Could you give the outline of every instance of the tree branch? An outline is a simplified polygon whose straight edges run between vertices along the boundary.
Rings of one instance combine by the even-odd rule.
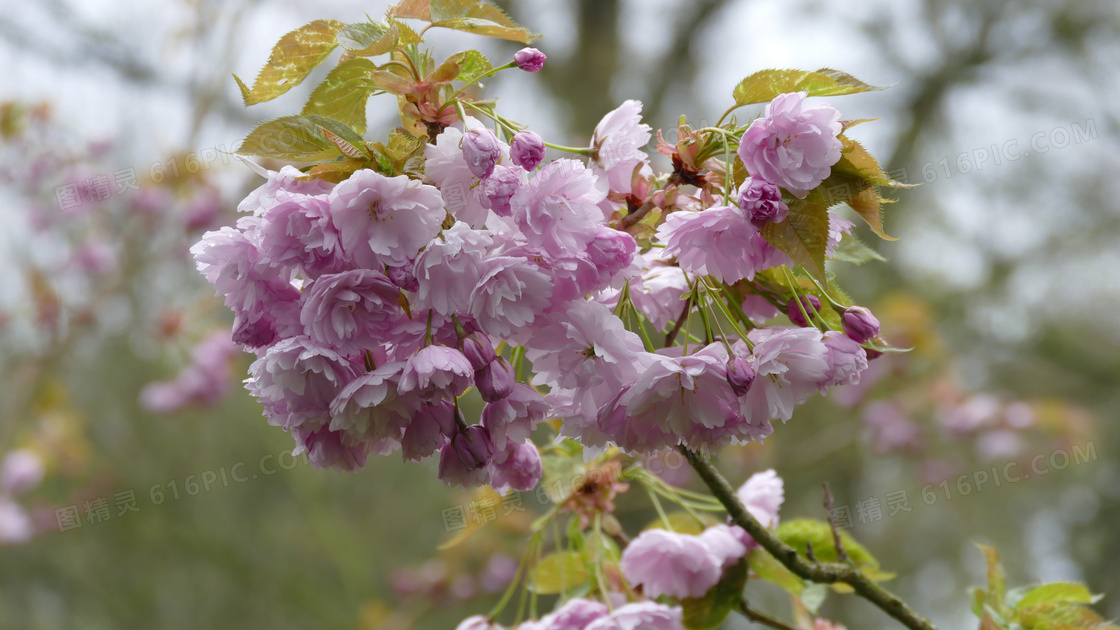
[[[784,542],[749,513],[728,482],[711,463],[681,445],[680,450],[716,498],[724,505],[733,523],[743,528],[756,541],[791,572],[803,579],[822,584],[844,583],[852,587],[858,595],[866,599],[911,630],[937,630],[930,621],[912,609],[898,597],[877,585],[853,565],[834,562],[809,562],[798,554],[797,550]]]

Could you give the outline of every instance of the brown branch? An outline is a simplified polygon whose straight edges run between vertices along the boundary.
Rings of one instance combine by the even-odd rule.
[[[692,305],[692,298],[691,293],[686,300],[680,316],[678,318],[673,327],[667,335],[664,347],[667,348],[672,345],[691,309]]]
[[[733,523],[741,527],[768,552],[791,572],[803,579],[822,584],[844,583],[852,587],[854,591],[911,630],[937,630],[930,621],[912,609],[895,595],[878,586],[855,566],[836,562],[810,562],[798,554],[797,550],[783,541],[750,514],[728,482],[711,463],[681,445],[680,450],[716,498],[724,505]]]
[[[621,218],[620,225],[621,229],[625,230],[634,225],[647,215],[650,210],[655,206],[651,198],[634,211]]]
[[[849,563],[850,559],[846,551],[843,547],[841,538],[836,526],[833,511],[833,499],[829,485],[827,482],[823,484],[824,490],[824,504],[837,555],[838,562]]]

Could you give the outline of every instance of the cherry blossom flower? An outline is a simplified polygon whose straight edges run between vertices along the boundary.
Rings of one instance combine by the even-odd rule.
[[[629,195],[635,169],[648,168],[649,160],[647,154],[641,149],[651,141],[650,127],[641,122],[642,102],[635,100],[628,100],[606,115],[595,128],[592,140],[592,147],[596,149],[595,165],[596,173],[602,177],[610,191]]]
[[[382,331],[395,319],[403,314],[398,299],[400,292],[384,274],[366,269],[356,269],[340,273],[321,276],[302,292],[300,319],[306,334],[317,344],[331,348],[344,355],[354,355],[379,344]]]
[[[423,246],[438,234],[447,213],[439,190],[404,176],[387,177],[368,168],[356,172],[330,192],[330,212],[332,220],[342,237],[342,248],[358,265],[368,269],[380,269],[382,265],[392,261],[402,262],[413,259]]]
[[[466,311],[469,307],[471,293],[483,274],[483,262],[493,239],[485,231],[475,230],[460,220],[444,231],[440,237],[433,239],[416,259],[414,269],[418,285],[417,294],[419,306],[428,306],[444,316]]]
[[[629,543],[622,553],[620,568],[631,585],[642,585],[644,595],[655,598],[664,595],[679,598],[702,596],[719,581],[722,570],[722,559],[713,555],[708,546],[699,537],[658,529],[650,529],[643,532]]]
[[[814,328],[803,328],[784,326],[752,330],[748,336],[755,345],[752,352],[751,362],[756,374],[756,381],[745,398],[751,417],[755,419],[763,418],[789,420],[795,407],[803,403],[829,375],[830,367],[826,357],[828,350],[823,342],[821,332]]]
[[[798,198],[803,198],[830,175],[831,168],[841,157],[842,144],[838,137],[842,130],[839,112],[826,104],[807,108],[804,102],[808,92],[779,94],[767,105],[763,116],[753,121],[742,137],[737,153],[750,175],[781,186]]]
[[[329,423],[331,403],[341,390],[357,376],[360,365],[327,348],[317,345],[305,335],[285,338],[272,346],[250,366],[250,376],[246,381],[246,388],[262,404],[270,422],[289,430],[307,423],[314,428]]]
[[[525,328],[534,321],[539,313],[549,306],[553,281],[524,258],[501,256],[488,259],[483,265],[483,273],[470,298],[470,312],[484,332],[497,337],[508,338],[516,332],[524,332]]]
[[[646,601],[626,604],[618,607],[606,617],[593,621],[583,630],[684,630],[682,609],[651,601]]]
[[[540,619],[540,627],[546,630],[584,630],[592,622],[608,616],[609,612],[608,607],[604,603],[576,597],[569,600],[562,606],[553,612]]]
[[[720,206],[697,212],[673,212],[657,230],[657,238],[666,244],[664,255],[677,257],[681,270],[700,275],[711,275],[723,282],[735,282],[742,279],[752,279],[757,271],[789,262],[788,258],[764,240],[753,225],[736,207]]]
[[[400,376],[398,391],[402,394],[413,392],[418,396],[425,399],[436,399],[448,396],[458,396],[472,384],[473,371],[467,358],[457,349],[439,345],[430,345],[421,349],[407,360]]]
[[[510,489],[522,492],[531,491],[538,483],[543,473],[541,456],[535,445],[529,441],[518,443],[510,441],[505,449],[495,451],[491,467],[491,485],[500,493],[504,493]]]

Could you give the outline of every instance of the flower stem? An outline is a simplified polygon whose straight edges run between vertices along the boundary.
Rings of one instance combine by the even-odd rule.
[[[877,585],[853,565],[836,562],[812,562],[799,555],[797,550],[783,541],[772,531],[763,525],[749,513],[728,482],[710,462],[682,446],[680,450],[716,498],[722,502],[733,522],[741,527],[770,554],[793,573],[803,579],[822,584],[844,583],[852,587],[854,591],[911,630],[937,630],[934,625],[896,596]]]

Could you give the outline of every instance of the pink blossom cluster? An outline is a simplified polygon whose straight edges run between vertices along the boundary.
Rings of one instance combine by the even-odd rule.
[[[701,597],[720,581],[723,571],[746,557],[757,544],[743,529],[735,525],[718,524],[707,528],[697,536],[660,529],[650,529],[637,536],[623,551],[620,567],[631,585],[641,585],[646,596],[654,598],[664,595],[677,598]],[[784,499],[783,481],[772,469],[752,476],[737,492],[738,497],[756,519],[767,527],[776,527],[778,523],[778,511]]]
[[[748,334],[710,336],[705,342],[653,347],[619,314],[629,307],[662,332],[689,313],[681,301],[700,281],[733,283],[790,260],[761,237],[760,226],[783,219],[787,211],[776,186],[756,175],[741,186],[738,205],[712,205],[710,197],[681,195],[645,252],[615,220],[621,203],[652,171],[642,147],[651,138],[637,101],[627,101],[596,127],[591,165],[569,158],[542,163],[544,142],[530,131],[518,132],[509,146],[490,129],[470,118],[444,130],[424,149],[424,180],[361,169],[337,185],[307,178],[291,166],[267,174],[267,182],[239,204],[243,215],[234,226],[207,233],[191,250],[199,269],[234,313],[233,339],[257,356],[245,385],[263,406],[270,423],[289,431],[314,464],[356,471],[370,455],[397,452],[415,462],[439,454],[439,478],[451,484],[530,490],[541,475],[541,457],[529,438],[534,427],[545,419],[562,419],[561,433],[594,450],[614,445],[633,453],[683,445],[711,450],[768,436],[773,418],[785,421],[814,392],[857,381],[868,360],[864,348],[842,332],[806,327],[755,328]],[[819,166],[832,145],[798,126],[815,124],[834,141],[837,131],[820,111],[800,107],[797,94],[783,95],[768,114],[788,137],[774,168],[805,185],[808,180],[787,171]],[[473,387],[485,402],[479,418],[465,418],[456,400]],[[834,216],[834,242],[851,224]],[[860,334],[869,333],[870,322],[855,319]],[[805,163],[790,161],[795,148],[803,152]]]

